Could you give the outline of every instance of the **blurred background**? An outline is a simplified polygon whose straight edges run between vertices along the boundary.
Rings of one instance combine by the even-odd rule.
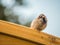
[[[38,15],[42,13],[45,14],[48,19],[48,23],[46,29],[43,30],[43,32],[47,33],[60,37],[60,0],[0,0],[0,20],[6,20],[7,21],[16,23],[22,25],[29,27],[33,19],[35,19]]]

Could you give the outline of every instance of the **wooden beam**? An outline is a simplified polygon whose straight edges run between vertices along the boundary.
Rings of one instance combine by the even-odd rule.
[[[47,45],[60,45],[60,38],[59,38],[55,36],[50,35],[43,32],[38,32],[37,30],[31,29],[28,27],[23,26],[13,23],[5,21],[0,20],[0,34],[1,32],[4,33],[15,36],[19,37],[30,40],[34,42],[35,42]]]

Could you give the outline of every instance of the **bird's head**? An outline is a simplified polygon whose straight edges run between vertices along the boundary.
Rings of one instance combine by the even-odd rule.
[[[47,19],[45,15],[44,14],[40,14],[38,17],[39,20],[44,24],[48,23],[47,22]]]

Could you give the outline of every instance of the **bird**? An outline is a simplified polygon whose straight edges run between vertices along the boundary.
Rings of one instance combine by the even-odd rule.
[[[47,17],[43,14],[41,14],[31,22],[30,28],[35,29],[39,31],[41,31],[45,29],[47,25]]]

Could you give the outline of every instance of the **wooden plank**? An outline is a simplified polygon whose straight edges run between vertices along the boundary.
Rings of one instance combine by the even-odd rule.
[[[7,35],[2,33],[1,35],[0,33],[0,45],[41,45],[43,44],[33,43],[33,42],[22,39],[15,37]]]
[[[12,35],[26,39],[39,43],[41,43],[47,45],[60,45],[60,38],[59,38],[55,36],[50,35],[42,32],[37,32],[39,31],[31,29],[28,27],[22,26],[17,24],[5,21],[0,20],[0,32],[6,33]]]

